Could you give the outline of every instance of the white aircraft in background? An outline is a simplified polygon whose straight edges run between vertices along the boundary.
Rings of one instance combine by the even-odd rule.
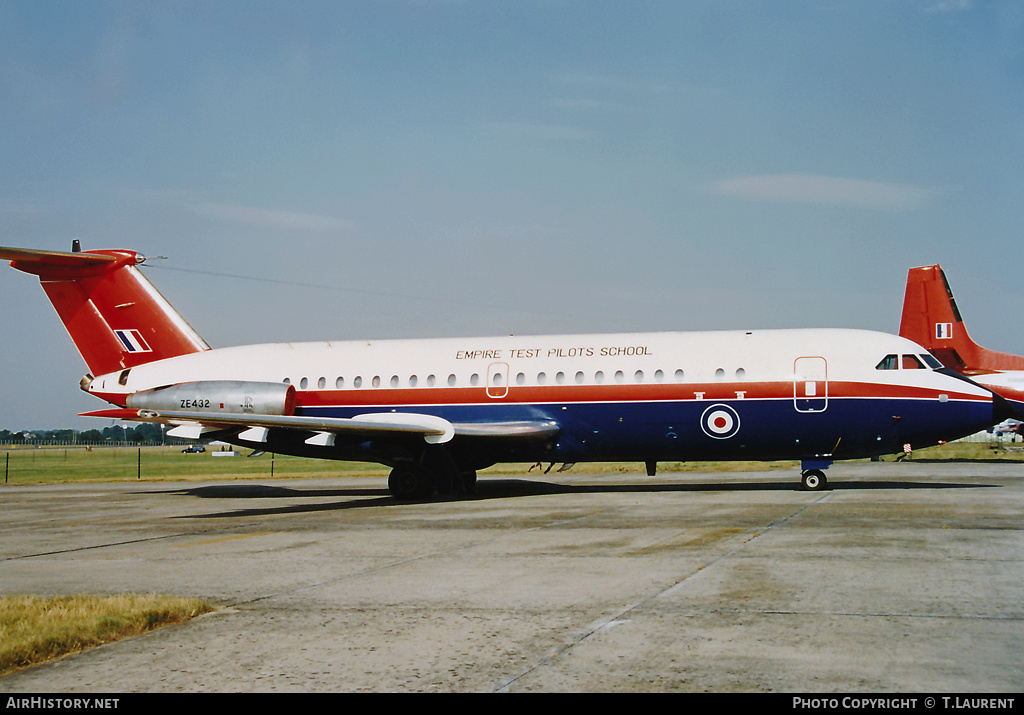
[[[902,337],[868,331],[831,329],[497,337],[267,344],[213,349],[181,318],[136,267],[145,259],[129,250],[54,252],[0,247],[0,256],[17,269],[37,276],[89,368],[80,388],[114,406],[87,415],[173,425],[170,435],[217,439],[262,451],[310,457],[375,462],[390,466],[389,489],[396,498],[413,499],[472,490],[478,470],[496,463],[644,461],[653,475],[657,461],[799,459],[805,489],[825,488],[825,469],[835,461],[899,452],[907,442],[920,448],[973,433],[1002,420],[1000,400],[985,388],[943,369],[922,347]]]
[[[945,367],[969,377],[1007,400],[1013,418],[1024,419],[1024,357],[980,347],[969,335],[941,266],[933,265],[909,269],[899,335],[917,342],[928,349]]]

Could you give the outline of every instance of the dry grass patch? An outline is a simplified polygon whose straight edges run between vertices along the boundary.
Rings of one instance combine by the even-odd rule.
[[[214,609],[199,599],[139,594],[125,594],[113,596],[8,596],[0,597],[0,674],[26,667],[117,640],[141,634],[162,626],[186,621]]]

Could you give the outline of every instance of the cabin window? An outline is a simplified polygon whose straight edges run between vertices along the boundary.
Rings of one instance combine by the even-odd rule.
[[[342,389],[344,386],[344,378],[340,376],[337,378],[335,383],[336,389]]]
[[[584,372],[580,371],[576,373],[575,378],[575,382],[578,384],[583,384],[585,379]]]
[[[675,377],[676,381],[681,382],[683,381],[684,377],[684,371],[681,369],[677,369],[675,372]]]
[[[725,374],[725,372],[723,368],[718,368],[715,373],[716,380],[717,379],[723,379]]]
[[[656,382],[662,382],[664,378],[664,374],[662,370],[661,371],[660,369],[655,372],[654,376]]]
[[[876,365],[876,370],[894,370],[898,369],[898,359],[897,355],[889,354]]]
[[[412,387],[416,387],[418,383],[418,377],[415,375],[411,375],[409,379],[409,386]]]
[[[603,371],[597,371],[595,374],[595,378],[594,378],[596,383],[599,384],[603,383],[604,379],[604,375]]]
[[[480,381],[479,375],[475,373],[471,375],[470,382],[472,386],[477,386],[479,383],[479,379]]]
[[[283,379],[283,384],[291,384],[290,378],[287,378],[287,377]]]
[[[435,375],[431,374],[427,376],[427,385],[428,387],[432,387],[435,385],[436,379]]]
[[[555,379],[557,384],[564,384],[565,380],[565,374],[562,372],[558,372]]]
[[[624,382],[624,375],[623,371],[620,370],[615,372],[615,382],[620,383]]]
[[[519,385],[524,385],[526,380],[525,374],[520,372],[516,377],[516,384]]]
[[[380,376],[374,376],[371,382],[374,388],[378,388],[381,384],[381,380]]]
[[[126,386],[128,378],[130,372],[130,368],[129,368],[122,371],[119,376],[118,381],[119,385]]]
[[[306,377],[302,377],[300,381],[300,389],[306,390],[305,389],[307,388],[308,384],[308,380]]]
[[[642,383],[644,379],[644,374],[642,370],[637,370],[634,377],[636,382],[638,383]]]
[[[360,376],[356,376],[353,381],[353,386],[356,388],[360,388],[362,384],[362,377]]]
[[[454,387],[456,385],[457,381],[456,376],[453,374],[449,374],[447,382],[450,387]]]
[[[318,380],[318,389],[324,389],[326,386],[326,378],[321,376]]]
[[[737,380],[743,380],[745,377],[745,369],[743,368],[738,368],[735,373],[735,376]]]
[[[390,385],[393,389],[398,387],[400,383],[400,379],[397,375],[393,375],[390,381]]]
[[[537,384],[542,385],[546,383],[546,374],[543,372],[539,372],[537,378]]]

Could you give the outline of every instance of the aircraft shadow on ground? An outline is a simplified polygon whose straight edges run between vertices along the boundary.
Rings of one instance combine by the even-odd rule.
[[[535,480],[502,478],[488,479],[480,479],[473,494],[437,498],[419,501],[400,501],[391,496],[386,488],[292,488],[255,484],[201,486],[165,492],[204,499],[284,499],[339,498],[343,501],[286,504],[262,508],[242,508],[214,513],[186,515],[178,518],[221,518],[310,513],[377,507],[399,507],[411,504],[462,501],[467,502],[563,494],[609,494],[648,493],[801,491],[800,483],[793,480],[696,483],[621,483],[574,485]],[[982,483],[942,483],[901,480],[831,482],[823,492],[838,491],[972,489],[994,487],[998,485]]]
[[[1013,458],[987,458],[983,459],[979,458],[938,458],[934,459],[922,458],[915,458],[904,463],[907,464],[980,464],[984,465],[1001,464],[1007,464],[1024,466],[1024,461]]]

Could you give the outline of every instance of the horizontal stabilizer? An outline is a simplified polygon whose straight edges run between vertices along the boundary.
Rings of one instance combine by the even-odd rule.
[[[73,267],[106,266],[117,262],[118,258],[112,255],[91,253],[73,252],[60,252],[8,247],[0,247],[0,260],[7,260],[17,263],[14,267],[29,273],[38,274],[44,273],[48,269],[57,269]]]

